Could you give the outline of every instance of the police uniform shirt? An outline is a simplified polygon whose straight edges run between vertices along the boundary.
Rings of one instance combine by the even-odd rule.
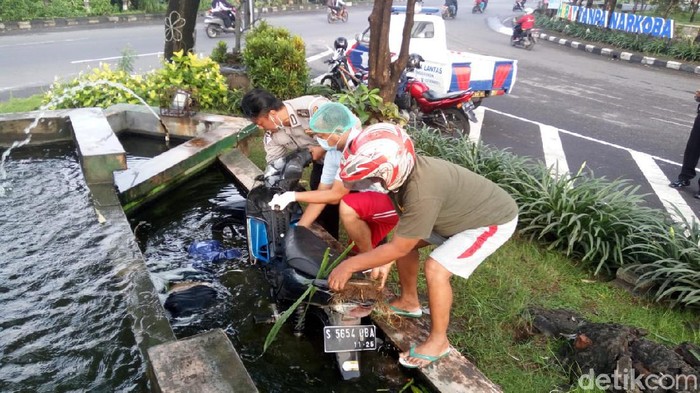
[[[290,126],[286,127],[274,132],[266,131],[264,138],[264,146],[266,153],[266,159],[267,163],[271,163],[287,154],[300,148],[306,148],[310,146],[319,146],[314,138],[306,134],[305,130],[309,129],[309,121],[312,114],[316,112],[320,106],[331,101],[322,96],[302,96],[297,98],[283,101],[289,115]]]

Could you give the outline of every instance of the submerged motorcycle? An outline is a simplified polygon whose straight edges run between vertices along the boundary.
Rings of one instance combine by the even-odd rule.
[[[234,9],[230,11],[230,14],[232,22],[230,28],[225,28],[224,20],[211,9],[206,12],[205,17],[203,22],[205,26],[205,30],[206,34],[209,38],[215,38],[222,34],[231,34],[235,33],[236,15],[236,10]]]
[[[260,267],[271,286],[272,298],[282,309],[286,309],[300,298],[311,284],[318,288],[311,299],[305,299],[293,312],[294,334],[303,335],[308,317],[317,317],[323,325],[324,352],[334,353],[340,371],[344,380],[360,377],[360,350],[377,350],[376,329],[374,325],[361,325],[361,320],[372,312],[373,301],[334,300],[325,280],[316,279],[328,244],[308,228],[295,225],[302,213],[302,207],[295,202],[282,209],[273,209],[268,205],[274,195],[288,191],[300,191],[304,189],[298,184],[304,169],[311,161],[311,152],[302,149],[276,161],[268,167],[264,175],[255,180],[260,182],[247,195],[244,214],[238,206],[226,212],[229,220],[223,219],[213,225],[214,231],[221,231],[232,223],[240,223],[240,219],[244,217],[248,239],[249,254],[251,261]],[[328,261],[333,262],[340,254],[331,249]]]
[[[419,54],[411,54],[406,67],[401,75],[395,102],[400,109],[407,110],[411,118],[421,121],[430,126],[434,126],[450,136],[457,138],[468,136],[470,131],[470,122],[477,122],[476,116],[473,111],[475,107],[472,101],[473,93],[470,89],[443,94],[430,89],[427,85],[415,77],[414,71],[421,68],[421,64],[424,60]]]

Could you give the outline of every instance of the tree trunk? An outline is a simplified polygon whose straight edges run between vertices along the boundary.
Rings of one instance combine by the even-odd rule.
[[[606,4],[605,8],[608,12],[607,20],[605,25],[607,29],[610,29],[610,21],[614,12],[615,12],[617,4],[617,0],[606,0]]]
[[[197,12],[199,5],[199,0],[170,0],[168,6],[164,24],[165,30],[165,37],[164,56],[168,61],[172,58],[173,53],[181,50],[185,53],[191,52],[194,48],[195,42],[195,31]]]
[[[369,88],[379,88],[381,96],[385,102],[394,102],[398,80],[408,60],[408,49],[410,41],[410,35],[413,25],[415,0],[408,0],[406,4],[406,16],[403,31],[403,39],[398,58],[392,63],[389,45],[389,35],[392,0],[375,0],[372,12],[369,18],[370,28],[370,39],[368,64],[369,68],[368,83]]]
[[[670,0],[669,3],[668,7],[665,12],[663,17],[666,19],[668,19],[670,13],[677,3],[677,0]]]
[[[691,4],[692,11],[691,14],[689,21],[690,23],[694,22],[694,19],[700,5],[700,0],[697,0],[692,3]]]

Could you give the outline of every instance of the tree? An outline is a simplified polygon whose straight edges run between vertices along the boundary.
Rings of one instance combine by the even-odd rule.
[[[402,42],[398,58],[392,62],[389,46],[389,34],[391,14],[392,0],[375,0],[372,12],[369,18],[370,30],[369,56],[368,63],[369,67],[368,84],[369,88],[379,88],[381,96],[385,102],[393,102],[394,100],[399,78],[407,63],[410,38],[413,25],[416,0],[407,0],[405,21],[402,34]]]
[[[195,26],[200,0],[169,0],[168,7],[164,23],[165,31],[165,39],[164,56],[168,61],[172,58],[173,53],[182,50],[184,54],[190,52],[194,49],[195,41]]]

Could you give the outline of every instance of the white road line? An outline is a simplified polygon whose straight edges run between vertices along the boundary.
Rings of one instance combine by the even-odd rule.
[[[326,56],[331,55],[333,54],[333,50],[329,49],[325,51],[308,57],[306,59],[307,62],[312,62],[322,58]]]
[[[474,110],[477,120],[477,122],[470,125],[470,129],[469,138],[473,143],[477,144],[480,142],[481,132],[482,127],[485,113],[485,109],[481,106]]]
[[[688,123],[684,124],[658,118],[652,117],[650,117],[650,119],[659,121],[680,126],[686,128],[692,128],[692,123]]]
[[[102,61],[117,60],[123,58],[123,56],[116,56],[112,57],[101,58],[91,59],[87,59],[81,60],[71,61],[71,64],[76,64]],[[154,53],[149,53],[133,55],[133,57],[139,57],[154,56],[163,55],[163,52],[152,52]]]
[[[569,169],[565,154],[559,134],[559,130],[555,127],[547,125],[541,124],[539,125],[546,165],[553,171],[552,175],[556,177],[563,177],[569,175]]]
[[[675,206],[688,221],[697,220],[697,218],[690,207],[680,195],[678,192],[668,187],[669,180],[654,161],[659,161],[678,166],[682,164],[660,157],[651,155],[622,146],[562,129],[557,129],[558,132],[607,146],[626,151],[631,155],[656,194],[660,199],[668,212],[674,219],[678,218],[676,211],[673,206]],[[540,126],[550,127],[541,123],[514,115],[489,108],[483,108],[501,115]]]
[[[682,215],[689,223],[698,222],[698,218],[682,197],[678,191],[668,186],[669,180],[656,163],[653,157],[647,154],[635,151],[630,151],[631,156],[635,161],[654,191],[661,201],[666,209],[674,220],[678,222],[682,222],[682,218],[677,215]]]

